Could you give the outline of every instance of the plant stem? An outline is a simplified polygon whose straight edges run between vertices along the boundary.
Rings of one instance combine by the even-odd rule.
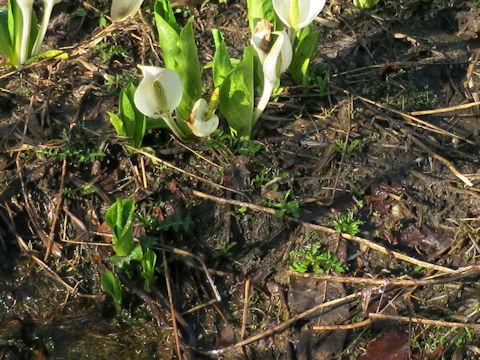
[[[261,98],[255,110],[253,118],[253,122],[252,126],[256,123],[265,109],[268,103],[272,93],[274,89],[275,83],[271,82],[266,79],[265,79],[263,91]]]
[[[292,48],[294,48],[296,37],[296,30],[292,28],[288,28],[288,33],[291,45],[292,45]]]
[[[24,64],[28,58],[28,51],[30,35],[31,27],[31,21],[32,5],[20,3],[18,3],[22,13],[22,35],[20,53],[20,64]]]
[[[175,121],[172,117],[170,113],[165,114],[165,117],[162,117],[165,122],[167,125],[171,130],[180,140],[184,141],[186,138],[186,137],[182,131],[178,126]]]
[[[52,0],[45,0],[43,1],[44,7],[44,11],[42,19],[42,22],[38,33],[32,50],[32,55],[36,55],[39,53],[41,46],[42,43],[46,33],[48,25],[51,15],[54,4],[55,5],[56,1]]]

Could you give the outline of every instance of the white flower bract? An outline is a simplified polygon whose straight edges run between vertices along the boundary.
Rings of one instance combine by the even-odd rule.
[[[139,9],[143,2],[143,0],[113,0],[112,2],[110,14],[112,21],[117,22],[115,21],[120,21],[130,16],[133,16]]]
[[[316,18],[323,8],[325,6],[326,0],[273,0],[273,6],[276,13],[285,25],[295,31],[297,31],[307,26]]]
[[[210,118],[206,120],[206,117],[209,111],[209,107],[206,100],[200,97],[195,103],[190,116],[190,121],[188,124],[193,134],[198,137],[207,137],[217,129],[219,123],[219,119],[217,115],[212,114]]]
[[[138,65],[143,74],[143,78],[134,94],[134,102],[138,110],[148,117],[157,118],[163,117],[167,113],[169,114],[178,107],[182,99],[183,91],[183,87],[181,79],[177,72],[172,70],[159,67],[151,66]],[[164,99],[158,99],[158,91],[155,90],[155,81],[163,88]]]

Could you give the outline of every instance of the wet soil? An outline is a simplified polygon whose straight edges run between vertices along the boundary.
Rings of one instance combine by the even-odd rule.
[[[151,153],[129,153],[110,125],[106,111],[117,109],[119,90],[131,79],[138,81],[137,64],[162,64],[152,19],[151,2],[146,1],[141,14],[119,25],[102,26],[98,23],[109,5],[102,1],[59,3],[55,8],[45,47],[65,49],[71,56],[66,60],[45,60],[18,70],[3,68],[0,73],[0,359],[177,359],[179,351],[184,359],[476,359],[479,355],[480,268],[479,115],[478,101],[479,5],[469,1],[381,1],[373,11],[359,10],[346,1],[330,1],[314,24],[322,33],[312,70],[316,77],[328,77],[327,88],[296,86],[287,72],[282,83],[283,91],[269,104],[251,143],[216,138],[182,145],[163,130],[150,130],[143,141]],[[116,312],[111,297],[102,290],[101,274],[111,268],[111,234],[104,222],[106,209],[119,197],[136,200],[135,237],[147,235],[154,239],[159,260],[151,293],[143,290],[143,280],[134,274],[122,274],[123,293],[122,312]],[[195,8],[178,8],[177,17],[180,24],[192,13],[202,65],[213,59],[212,27],[223,31],[231,56],[238,59],[249,39],[245,0],[229,1],[227,5],[210,2]],[[206,68],[204,76],[207,89],[211,84],[211,72]],[[155,221],[148,224],[140,220],[147,215]]]

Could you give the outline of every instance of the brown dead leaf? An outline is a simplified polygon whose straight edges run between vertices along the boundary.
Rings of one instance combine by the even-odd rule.
[[[408,333],[402,332],[395,328],[393,328],[380,337],[380,338],[368,344],[366,353],[360,356],[357,360],[400,360],[415,359],[418,357],[410,357],[410,341]]]

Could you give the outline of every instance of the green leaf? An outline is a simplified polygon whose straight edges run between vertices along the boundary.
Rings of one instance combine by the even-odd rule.
[[[115,305],[116,311],[121,311],[122,293],[121,285],[120,281],[116,275],[112,272],[106,272],[101,274],[101,278],[102,284],[105,291],[112,296]]]
[[[190,18],[184,28],[180,31],[169,2],[168,0],[157,0],[154,7],[156,25],[164,61],[166,68],[174,70],[179,74],[183,84],[184,90],[182,100],[178,108],[181,119],[188,119],[194,104],[202,96],[202,70],[198,56],[198,52],[193,31],[193,18]],[[180,122],[178,125],[183,126]]]
[[[8,10],[8,30],[10,39],[11,49],[11,53],[10,62],[15,66],[19,66],[20,49],[21,45],[22,29],[22,14],[20,8],[15,0],[9,0],[7,8]]]
[[[118,198],[105,214],[105,220],[111,229],[114,235],[112,242],[116,255],[121,257],[130,255],[134,247],[133,232],[132,224],[135,207],[135,202],[130,199],[122,199]]]
[[[10,51],[11,53],[11,45],[9,33],[8,28],[8,10],[4,8],[0,10],[0,53],[4,54],[5,56],[9,57],[11,56]]]
[[[27,65],[30,64],[37,62],[44,59],[51,58],[59,60],[65,60],[69,58],[69,54],[63,51],[59,50],[52,49],[54,50],[49,50],[34,56],[28,59],[26,63]]]
[[[150,283],[154,280],[154,276],[157,257],[154,251],[153,251],[149,249],[144,255],[141,262],[142,269],[141,274],[145,281],[144,282],[144,287],[145,291],[150,292]]]
[[[8,26],[8,30],[10,41],[11,50],[10,53],[10,62],[15,66],[19,66],[21,43],[23,26],[23,19],[21,10],[19,6],[15,0],[9,0],[7,8],[8,10],[7,20]],[[31,24],[31,28],[29,42],[28,52],[30,53],[33,47],[38,31],[38,23],[36,15],[32,8]]]
[[[118,115],[111,111],[106,111],[109,116],[109,118],[110,122],[115,129],[118,136],[127,136],[123,121],[121,119]]]
[[[215,87],[220,87],[228,73],[233,69],[232,65],[222,33],[216,29],[212,29],[212,33],[216,49],[213,60],[213,79]]]
[[[247,0],[248,16],[249,26],[252,34],[254,32],[257,22],[264,19],[275,25],[277,23],[281,23],[276,21],[276,15],[273,6],[272,1],[258,0]]]
[[[129,142],[129,144],[135,147],[141,147],[141,146],[146,129],[146,117],[136,109],[134,102],[134,94],[137,88],[131,83],[122,88],[119,97],[119,107],[120,115],[127,136],[133,137],[133,141]]]
[[[147,120],[145,116],[136,109],[134,102],[134,95],[136,87],[131,83],[121,89],[119,97],[119,115],[107,110],[111,123],[119,136],[126,136],[134,138],[130,140],[126,143],[137,148],[141,147],[147,126]]]
[[[315,52],[317,48],[318,41],[320,34],[319,32],[312,32],[298,38],[295,48],[294,54],[290,68],[292,76],[297,84],[302,85],[308,85],[310,82],[310,76],[308,70],[311,59]]]
[[[176,66],[176,58],[179,54],[179,50],[177,43],[180,36],[180,31],[173,15],[173,11],[168,0],[157,0],[154,6],[154,16],[160,44],[165,65],[169,69],[175,70]]]
[[[181,30],[180,37],[177,43],[179,50],[179,57],[176,59],[177,63],[177,68],[173,69],[179,73],[183,83],[184,88],[182,100],[178,108],[180,112],[182,119],[187,119],[192,111],[194,103],[202,96],[202,70],[199,59],[193,29],[193,18],[190,18],[184,28]]]
[[[176,20],[173,10],[169,1],[167,0],[157,0],[154,5],[155,17],[159,16],[178,34],[180,33],[180,28]],[[154,21],[157,21],[156,17]],[[157,27],[158,32],[159,31]]]
[[[353,3],[356,7],[364,9],[371,9],[376,6],[379,1],[380,0],[354,0]]]
[[[225,117],[231,129],[239,136],[249,138],[251,134],[253,123],[254,83],[254,51],[252,45],[245,48],[242,60],[228,75],[224,80],[220,90],[220,111]]]

